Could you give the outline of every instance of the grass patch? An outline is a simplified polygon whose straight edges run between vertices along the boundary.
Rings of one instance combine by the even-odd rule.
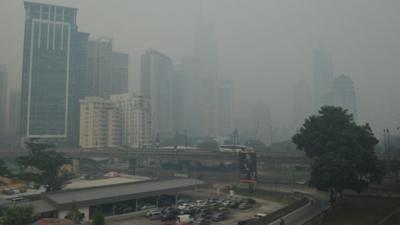
[[[278,192],[265,190],[255,189],[253,193],[250,193],[248,189],[246,188],[234,188],[235,194],[236,194],[248,197],[250,197],[262,199],[268,201],[277,202],[281,203],[288,204],[295,202],[297,200],[294,196],[293,194],[284,192]]]
[[[373,225],[376,223],[400,204],[400,199],[388,198],[375,197],[357,196],[345,196],[343,200],[340,200],[335,208],[335,211],[330,214],[326,219],[323,225]],[[394,225],[395,223],[391,223]]]

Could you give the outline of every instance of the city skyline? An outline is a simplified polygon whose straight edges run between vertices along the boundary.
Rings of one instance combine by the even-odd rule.
[[[336,3],[314,3],[315,9],[305,9],[300,6],[297,10],[292,10],[293,17],[310,23],[310,25],[305,24],[305,32],[277,33],[282,28],[292,28],[295,24],[286,17],[278,27],[267,22],[268,27],[274,31],[270,34],[273,41],[279,36],[283,38],[275,43],[282,43],[291,39],[284,34],[300,34],[298,41],[293,41],[293,48],[285,47],[278,53],[269,40],[261,49],[271,49],[262,53],[248,43],[249,39],[240,35],[234,40],[227,39],[227,34],[238,34],[235,30],[242,31],[254,32],[256,28],[263,28],[249,16],[238,24],[240,28],[229,22],[234,21],[233,12],[248,16],[247,11],[239,10],[243,3],[217,3],[212,4],[208,1],[203,1],[203,16],[214,24],[215,30],[219,43],[219,62],[225,77],[231,78],[235,87],[234,106],[236,111],[244,101],[250,101],[254,104],[259,101],[271,106],[275,125],[280,126],[285,126],[292,116],[292,97],[290,93],[283,93],[275,88],[279,84],[285,89],[291,89],[296,80],[304,80],[311,84],[311,59],[312,51],[322,44],[331,54],[334,59],[334,68],[335,74],[351,74],[354,81],[358,98],[359,122],[370,122],[375,131],[380,132],[385,127],[398,120],[399,110],[395,104],[387,104],[396,96],[397,90],[394,85],[398,78],[395,72],[397,65],[392,61],[399,53],[392,48],[387,50],[389,43],[397,45],[396,41],[392,40],[390,35],[386,37],[370,36],[372,31],[377,33],[385,31],[398,21],[398,16],[381,18],[383,25],[378,25],[377,21],[370,22],[370,31],[363,30],[353,31],[338,39],[331,38],[332,34],[343,32],[338,26],[342,20],[336,20],[332,13],[320,13],[325,11],[325,7],[337,7],[344,4],[340,1]],[[163,21],[158,17],[154,17],[150,24],[145,21],[133,21],[129,29],[117,23],[127,16],[121,10],[121,16],[114,15],[111,19],[116,25],[111,30],[103,29],[93,23],[94,20],[102,21],[99,14],[87,12],[90,4],[77,1],[61,1],[39,1],[78,7],[79,13],[78,22],[84,31],[100,35],[113,37],[117,52],[122,49],[129,53],[134,53],[130,59],[130,66],[133,70],[130,74],[130,83],[136,92],[138,84],[139,57],[144,48],[152,47],[166,53],[177,62],[179,57],[191,54],[193,44],[194,26],[199,10],[198,4],[173,1],[170,5],[163,3],[159,6],[165,7],[166,11],[156,9],[162,15],[178,3],[185,7],[186,11],[177,11],[177,17],[169,19],[164,21],[175,22],[185,16],[190,18],[181,23],[177,23],[185,32],[176,32],[171,36],[160,35],[171,45],[166,45],[156,41],[157,29],[164,25]],[[18,55],[21,50],[21,42],[18,38],[12,41],[7,37],[21,33],[21,23],[11,29],[5,24],[1,25],[11,32],[5,34],[4,44],[0,44],[0,48],[4,49],[9,46],[14,46],[15,51],[5,56],[0,56],[0,60],[9,67],[12,79],[9,79],[10,89],[14,89],[21,65]],[[369,3],[364,5],[357,15],[363,15],[374,7],[377,15],[394,13],[393,8],[384,3],[378,6],[374,3]],[[5,0],[0,4],[11,11],[16,20],[23,21],[23,10],[20,2],[9,1]],[[343,27],[358,25],[362,26],[367,23],[340,7],[338,13],[344,17],[349,24]],[[268,6],[276,11],[287,9],[287,5],[275,2],[258,5],[261,10]],[[326,29],[317,24],[316,28],[311,28],[314,20],[318,16],[323,18],[333,25]],[[244,49],[243,56],[231,58],[238,49],[232,47],[234,43],[249,47]],[[232,6],[226,13],[225,18],[218,17],[218,12],[224,4]],[[368,40],[369,46],[362,54],[355,50],[356,46],[364,45]],[[150,10],[149,4],[142,3],[135,10]],[[286,69],[278,63],[277,59],[292,63]],[[105,2],[99,1],[100,10],[109,5]],[[356,5],[360,1],[355,0],[348,3],[349,7]],[[377,86],[376,90],[371,90],[367,87],[373,83]],[[300,17],[305,12],[311,12],[310,17]],[[255,37],[263,37],[264,33],[260,30]],[[242,26],[250,22],[254,22],[254,26]],[[380,118],[373,117],[378,113],[384,113]],[[262,63],[263,55],[270,60]],[[259,76],[261,83],[252,81]],[[144,13],[138,13],[135,17],[143,17]],[[231,33],[227,32],[227,28],[235,28]],[[277,14],[271,13],[270,18],[276,18]],[[182,45],[178,47],[175,43],[179,40]],[[152,30],[142,30],[149,25]],[[363,54],[373,50],[375,54]],[[130,38],[131,47],[126,47]],[[242,74],[246,74],[247,79],[243,80]],[[134,37],[129,30],[136,31]],[[11,12],[4,12],[9,18]],[[380,99],[392,99],[389,101],[380,101]],[[258,15],[259,11],[255,10],[253,14]],[[194,12],[192,16],[188,17],[189,12]],[[256,5],[248,4],[252,9]],[[122,27],[129,32],[124,33]],[[145,35],[149,40],[142,39]],[[303,59],[298,58],[301,53]],[[227,25],[221,28],[222,23]],[[383,61],[378,58],[388,59]],[[114,7],[119,8],[117,3]],[[377,92],[378,88],[383,91]],[[254,57],[248,54],[253,53]],[[104,16],[109,19],[109,15]]]

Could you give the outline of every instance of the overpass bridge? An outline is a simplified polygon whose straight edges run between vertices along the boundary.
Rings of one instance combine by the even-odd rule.
[[[115,158],[130,160],[130,159],[143,160],[147,159],[160,160],[177,160],[200,161],[207,161],[211,160],[216,161],[237,161],[237,153],[225,152],[197,151],[175,151],[167,150],[145,149],[139,149],[124,151],[117,150],[112,148],[99,150],[95,149],[61,149],[57,149],[58,152],[62,152],[67,156],[73,158],[88,158],[92,157]],[[258,162],[296,163],[301,164],[307,164],[311,161],[302,154],[295,155],[291,154],[262,153],[257,153],[257,158]],[[16,157],[26,155],[28,151],[20,150],[13,151],[0,151],[0,158],[11,157]]]

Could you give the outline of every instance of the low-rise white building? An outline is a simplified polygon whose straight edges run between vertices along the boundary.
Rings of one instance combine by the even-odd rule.
[[[131,148],[145,148],[151,146],[152,142],[152,129],[151,112],[150,101],[148,97],[140,96],[136,96],[133,94],[123,94],[119,95],[111,95],[111,101],[115,103],[121,111],[121,116],[122,120],[121,127],[121,145]]]
[[[121,111],[114,102],[104,99],[100,97],[86,97],[80,101],[80,136],[79,143],[82,148],[93,148],[112,147],[116,147],[121,145]]]

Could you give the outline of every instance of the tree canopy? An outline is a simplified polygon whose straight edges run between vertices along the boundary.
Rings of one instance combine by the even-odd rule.
[[[92,225],[105,225],[105,221],[104,216],[100,211],[96,211],[95,215],[94,216],[92,221]]]
[[[10,175],[10,171],[9,170],[5,164],[3,160],[0,159],[0,176],[6,176]]]
[[[33,211],[32,207],[28,206],[11,206],[13,207],[6,208],[2,213],[0,216],[0,224],[3,225],[29,225],[34,222],[35,219],[33,215]]]
[[[332,106],[323,106],[317,115],[313,115],[306,119],[303,125],[292,138],[298,149],[305,152],[307,156],[313,160],[310,183],[320,189],[341,193],[345,189],[351,189],[359,192],[368,187],[368,182],[379,182],[382,177],[382,171],[379,166],[377,157],[375,153],[375,146],[378,142],[368,124],[362,125],[357,125],[354,121],[353,116],[344,109]]]
[[[65,183],[70,177],[68,173],[61,171],[62,166],[71,162],[63,156],[63,154],[55,151],[53,146],[49,144],[32,141],[26,143],[28,151],[28,155],[19,157],[16,159],[17,165],[18,163],[23,170],[21,176],[24,180],[28,180],[40,185],[43,185],[46,189],[46,191],[51,191],[60,190]]]

